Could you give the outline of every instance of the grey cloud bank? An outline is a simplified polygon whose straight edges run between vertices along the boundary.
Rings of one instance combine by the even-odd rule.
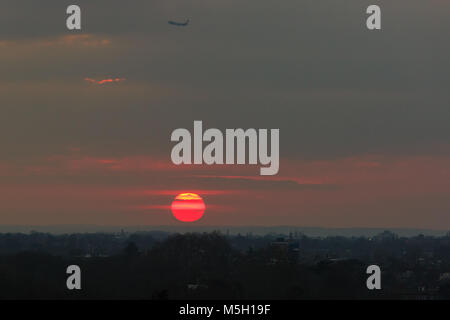
[[[174,127],[186,127],[196,119],[203,119],[214,127],[279,127],[284,133],[282,157],[329,158],[373,152],[447,154],[450,140],[448,83],[450,47],[448,39],[450,4],[442,1],[378,1],[383,11],[383,31],[370,34],[365,28],[365,9],[370,1],[229,1],[135,1],[125,4],[121,1],[81,1],[84,32],[99,41],[107,39],[109,44],[92,47],[82,42],[51,44],[55,39],[72,34],[65,29],[65,11],[68,1],[2,1],[0,8],[0,51],[1,118],[3,158],[54,153],[71,145],[81,145],[90,152],[103,155],[130,154],[168,154],[167,136]],[[128,82],[115,87],[97,88],[85,86],[84,77],[124,77]],[[191,17],[189,28],[172,30],[167,24],[168,19],[181,19]],[[40,45],[43,40],[51,43],[46,46]]]

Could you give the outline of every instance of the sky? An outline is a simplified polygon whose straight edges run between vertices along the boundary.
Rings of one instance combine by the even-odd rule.
[[[101,225],[181,225],[170,212],[170,204],[179,192],[198,192],[206,203],[206,212],[196,225],[283,225],[333,227],[382,227],[450,229],[450,41],[450,2],[445,0],[347,1],[323,0],[244,1],[230,0],[160,1],[76,0],[82,11],[82,31],[66,30],[66,9],[73,1],[2,0],[0,9],[0,225],[96,224]],[[259,176],[259,166],[174,166],[170,159],[172,131],[178,128],[193,130],[193,120],[202,120],[204,128],[280,128],[280,172],[274,176]],[[382,9],[382,31],[366,30],[366,7],[377,3]],[[186,27],[170,26],[167,20],[184,21],[188,18],[191,23]]]

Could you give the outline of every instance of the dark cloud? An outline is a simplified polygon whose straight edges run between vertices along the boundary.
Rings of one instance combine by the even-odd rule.
[[[383,28],[381,32],[368,32],[365,27],[365,9],[371,1],[286,1],[282,4],[271,1],[135,1],[128,3],[116,0],[78,1],[82,9],[83,31],[73,33],[65,29],[65,9],[70,1],[7,1],[0,3],[0,103],[1,156],[17,158],[24,155],[56,153],[70,145],[81,145],[92,153],[108,155],[149,154],[167,155],[170,149],[169,136],[172,130],[179,127],[191,128],[193,120],[203,120],[206,127],[261,127],[281,129],[281,154],[286,157],[329,158],[372,152],[429,153],[441,152],[441,146],[450,143],[448,78],[450,45],[448,39],[450,5],[442,1],[381,1]],[[86,87],[84,79],[127,78],[120,88]],[[166,21],[190,18],[192,23],[185,29],[171,28]],[[88,35],[68,42],[67,35]]]
[[[195,186],[206,189],[218,186],[225,190],[253,190],[257,191],[266,190],[280,191],[287,190],[291,191],[310,190],[314,190],[318,191],[322,190],[330,191],[339,189],[338,185],[328,184],[318,184],[300,183],[297,181],[290,179],[263,179],[251,177],[219,176],[193,176],[191,179]]]

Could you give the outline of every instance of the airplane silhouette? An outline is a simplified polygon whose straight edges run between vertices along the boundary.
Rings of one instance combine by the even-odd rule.
[[[186,22],[182,23],[173,21],[169,21],[167,22],[171,25],[178,26],[187,26],[189,23],[189,19],[187,19]]]

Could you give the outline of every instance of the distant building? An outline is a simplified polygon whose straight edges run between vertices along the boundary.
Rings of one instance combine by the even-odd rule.
[[[195,291],[193,290],[204,289],[208,289],[208,286],[204,284],[200,284],[199,283],[195,284],[188,284],[187,286],[188,290],[192,290]]]

